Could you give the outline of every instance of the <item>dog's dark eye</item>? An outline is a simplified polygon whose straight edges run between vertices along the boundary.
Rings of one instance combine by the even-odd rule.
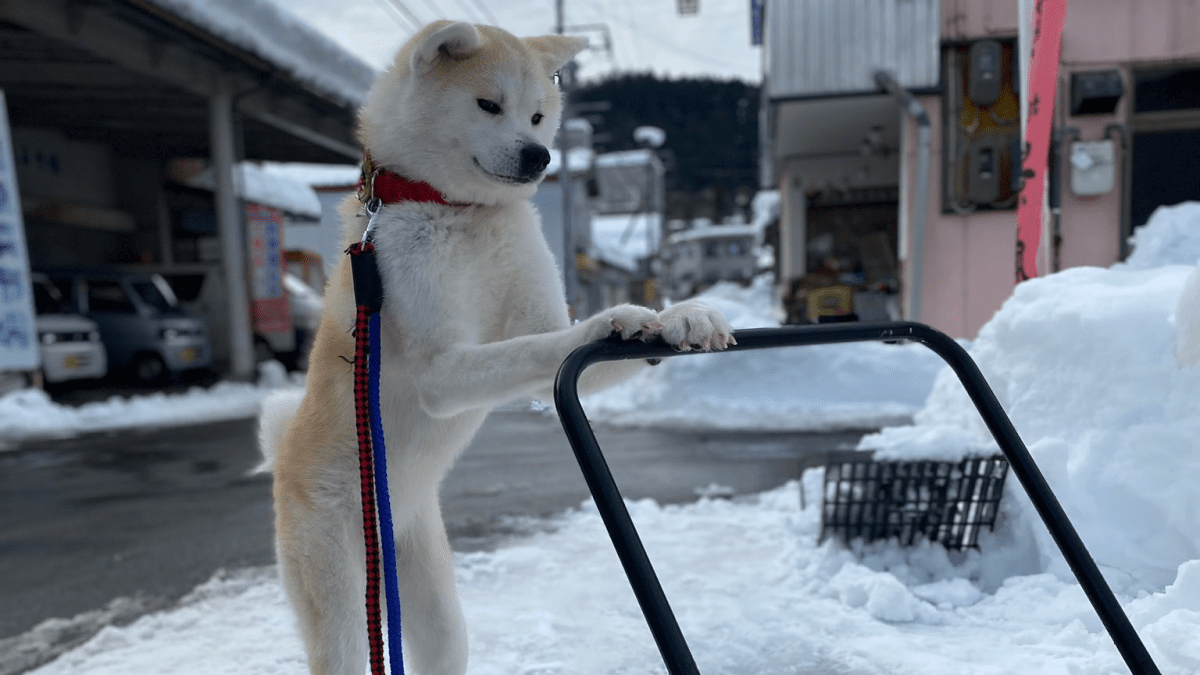
[[[541,113],[537,113],[533,115],[531,122],[534,126],[539,125],[543,119],[543,115]]]
[[[495,102],[487,99],[480,98],[476,100],[479,108],[488,113],[496,116],[502,112],[501,106]]]

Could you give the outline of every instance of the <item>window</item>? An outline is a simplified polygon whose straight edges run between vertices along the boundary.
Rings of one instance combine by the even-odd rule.
[[[132,283],[134,290],[142,299],[145,303],[158,310],[163,311],[169,311],[172,307],[172,303],[156,285],[149,281],[136,281]]]
[[[116,281],[102,280],[90,280],[87,285],[87,294],[89,311],[96,312],[107,312],[131,314],[137,313],[135,307],[120,284]]]
[[[38,280],[34,280],[33,285],[36,314],[48,314],[64,312],[64,301],[61,295],[55,287],[48,282],[43,282]]]
[[[1135,112],[1154,112],[1174,110],[1200,109],[1200,68],[1173,68],[1169,69],[1150,69],[1137,71],[1134,75],[1135,103]]]

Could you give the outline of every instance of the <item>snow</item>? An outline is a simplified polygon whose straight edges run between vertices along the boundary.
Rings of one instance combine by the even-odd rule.
[[[591,231],[593,254],[597,257],[631,271],[637,270],[639,260],[657,251],[661,230],[661,214],[654,212],[640,212],[642,213],[609,215],[593,214],[591,218]]]
[[[1200,220],[1200,202],[1184,202],[1176,205],[1159,207],[1152,214],[1147,224],[1152,222],[1154,227],[1138,227],[1130,239],[1133,249],[1123,266],[1134,269],[1143,269],[1170,264],[1195,265],[1200,259],[1200,240],[1195,231]]]
[[[595,163],[597,167],[620,167],[641,166],[653,163],[657,159],[654,151],[647,149],[630,150],[609,152],[597,156]]]
[[[921,406],[943,361],[921,345],[860,344],[828,345],[728,354],[704,354],[668,359],[625,382],[582,400],[590,420],[620,425],[694,429],[801,431],[809,432],[877,428],[885,425],[906,423]],[[735,329],[778,326],[783,310],[775,305],[771,276],[761,276],[747,289],[729,282],[716,285],[696,298],[723,312]]]
[[[573,147],[568,150],[569,165],[573,175],[584,173],[590,170],[595,160],[595,152],[590,148]],[[551,159],[545,171],[548,180],[556,180],[562,164],[561,151],[556,148],[550,148],[549,151]]]
[[[295,14],[267,0],[150,0],[153,4],[277,66],[284,72],[318,91],[355,108],[361,105],[377,74],[376,69]]]
[[[263,167],[271,173],[281,175],[310,186],[315,189],[326,188],[335,188],[340,189],[355,188],[361,175],[361,167],[357,165],[263,162]]]
[[[279,164],[268,166],[250,162],[242,162],[234,166],[235,193],[248,202],[280,209],[289,214],[316,219],[320,219],[322,212],[321,204],[314,190],[309,184],[294,177],[286,170],[281,170]],[[214,168],[207,166],[185,181],[188,186],[211,191],[215,189]]]
[[[760,236],[760,231],[754,224],[738,223],[724,223],[722,224],[706,224],[681,231],[673,233],[668,237],[668,244],[675,244],[688,241],[703,240],[724,237],[756,237]]]
[[[654,148],[662,147],[666,140],[666,134],[664,130],[658,127],[650,126],[639,126],[634,129],[633,136],[638,143]]]
[[[952,554],[937,546],[819,542],[821,469],[778,489],[743,499],[704,498],[692,504],[665,506],[649,501],[630,502],[629,508],[702,672],[716,674],[801,673],[1051,675],[1128,672],[1118,653],[1016,484],[1010,479],[995,532],[982,533],[979,550]],[[1180,365],[1179,346],[1200,342],[1195,304],[1200,266],[1173,264],[1178,246],[1154,250],[1151,243],[1171,234],[1170,215],[1156,214],[1138,235],[1134,262],[1106,269],[1079,268],[1023,283],[969,347],[1163,674],[1200,673],[1200,419],[1200,367]],[[662,673],[663,666],[592,503],[556,517],[541,533],[513,540],[494,551],[456,554],[456,572],[470,633],[472,675]],[[125,627],[106,626],[88,642],[36,671],[37,675],[135,673],[297,674],[304,672],[302,650],[273,567],[218,574],[173,609],[144,616]],[[911,426],[887,428],[863,443],[889,457],[952,456],[991,450],[973,407],[943,370]],[[646,372],[710,390],[734,386],[718,355],[675,357]],[[731,309],[736,323],[772,321],[752,289],[725,289],[708,298]],[[883,380],[881,370],[895,361],[875,353],[857,358],[868,367],[860,390],[868,393]],[[817,362],[791,373],[788,388],[830,376]],[[796,366],[784,357],[760,351],[764,375]],[[761,403],[708,414],[731,418],[757,415]],[[782,394],[783,382],[766,379],[763,391]],[[663,367],[696,362],[678,374]],[[670,425],[679,413],[668,408],[662,415]],[[589,398],[593,410],[612,404]],[[850,386],[833,378],[831,391]]]
[[[45,392],[33,389],[16,390],[0,397],[0,451],[13,448],[23,441],[74,437],[82,434],[152,427],[170,427],[257,416],[262,397],[277,389],[303,386],[303,380],[287,374],[282,365],[274,361],[260,365],[258,383],[221,382],[209,388],[194,387],[183,393],[156,393],[125,398],[114,396],[105,401],[88,403],[75,407],[56,404]]]

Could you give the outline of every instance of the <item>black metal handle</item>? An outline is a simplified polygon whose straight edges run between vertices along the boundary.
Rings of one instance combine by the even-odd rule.
[[[927,325],[913,322],[855,323],[742,330],[734,332],[738,344],[723,352],[819,344],[904,340],[919,342],[939,355],[953,369],[990,430],[1133,675],[1160,675],[1157,667],[976,364],[956,341]],[[595,362],[672,357],[696,352],[678,352],[661,340],[647,343],[610,338],[586,344],[569,355],[560,368],[555,385],[555,401],[563,426],[670,675],[699,675],[698,670],[579,401],[577,385],[582,371]]]

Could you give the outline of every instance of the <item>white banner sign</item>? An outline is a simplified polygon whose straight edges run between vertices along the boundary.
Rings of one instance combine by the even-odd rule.
[[[39,367],[40,361],[30,278],[30,270],[7,110],[4,94],[0,90],[0,370],[33,370]]]

